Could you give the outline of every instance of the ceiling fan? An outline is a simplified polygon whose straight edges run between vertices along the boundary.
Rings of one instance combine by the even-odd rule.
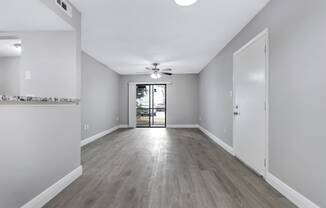
[[[166,75],[170,76],[174,74],[171,73],[172,69],[171,68],[167,68],[163,69],[158,68],[159,64],[160,63],[155,63],[151,64],[154,66],[150,67],[147,67],[144,69],[148,70],[152,72],[150,76],[152,77],[150,78],[157,79],[161,78],[162,75]]]

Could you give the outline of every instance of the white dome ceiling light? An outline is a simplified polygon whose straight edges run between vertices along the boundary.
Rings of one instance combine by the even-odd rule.
[[[176,4],[178,4],[180,6],[189,6],[197,2],[197,0],[175,0]]]

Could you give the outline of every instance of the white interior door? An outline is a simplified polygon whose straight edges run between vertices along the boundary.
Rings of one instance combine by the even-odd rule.
[[[267,31],[264,31],[237,52],[234,55],[234,136],[234,148],[236,156],[259,174],[261,175],[265,175],[266,157],[266,138],[267,106],[267,86],[266,82],[267,68],[267,41],[268,35]]]

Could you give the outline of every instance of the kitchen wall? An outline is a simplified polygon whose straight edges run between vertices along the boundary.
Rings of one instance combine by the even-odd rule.
[[[0,162],[1,166],[0,179],[0,207],[13,208],[21,207],[75,169],[80,166],[80,150],[81,130],[80,105],[72,105],[0,105],[0,128],[1,132],[0,141]],[[80,32],[80,13],[74,9],[73,21],[69,22],[76,28],[73,39],[68,39],[75,45],[74,50],[75,58],[69,57],[64,57],[65,53],[57,53],[53,60],[65,60],[70,67],[64,71],[59,70],[60,74],[54,78],[57,82],[52,84],[51,89],[59,96],[73,96],[76,98],[80,97]],[[50,9],[63,17],[65,14],[59,11],[59,7],[55,5],[53,0],[41,0],[47,4]],[[36,62],[27,60],[22,67],[26,66],[30,64],[28,68],[35,70],[40,69]],[[65,75],[71,76],[71,84],[65,93],[60,82],[67,83]],[[53,62],[46,60],[50,69]],[[47,89],[50,83],[44,83]],[[45,48],[54,46],[48,46],[44,43]],[[43,85],[39,83],[40,89]],[[61,47],[59,43],[57,47]]]
[[[0,126],[1,130],[0,151],[0,161],[4,170],[0,174],[0,186],[6,188],[0,190],[0,207],[20,207],[62,178],[80,165],[80,106],[74,104],[68,105],[42,105],[38,106],[18,105],[0,105]],[[60,32],[56,31],[48,32],[32,32],[14,32],[22,39],[24,50],[20,63],[20,85],[16,82],[16,87],[20,87],[20,93],[15,95],[31,95],[43,97],[77,98],[76,80],[78,75],[76,68],[76,51],[75,32]],[[31,79],[25,79],[24,73],[27,70],[31,72]]]
[[[56,14],[73,27],[75,32],[76,32],[75,40],[74,41],[76,45],[75,50],[76,55],[76,59],[74,60],[76,65],[76,72],[79,76],[76,76],[76,84],[75,82],[76,88],[76,93],[77,97],[81,98],[81,55],[82,57],[81,50],[81,28],[82,30],[81,21],[81,14],[72,4],[72,17],[69,16],[62,11],[60,7],[57,6],[56,1],[52,0],[39,0],[52,11]]]
[[[82,132],[82,139],[87,138],[116,126],[119,125],[119,98],[120,76],[116,73],[87,54],[83,52],[82,55],[82,123],[83,127]]]
[[[199,114],[201,118],[200,124],[228,144],[232,146],[232,98],[230,94],[232,87],[232,54],[263,30],[269,27],[270,43],[270,98],[269,153],[269,172],[303,195],[311,200],[321,207],[326,207],[326,177],[325,149],[326,143],[326,135],[325,128],[326,118],[322,112],[326,112],[326,99],[324,91],[326,87],[325,53],[326,49],[326,29],[325,25],[326,13],[326,2],[322,0],[307,1],[303,0],[273,0],[226,46],[200,74],[199,79],[200,110]]]
[[[19,95],[20,93],[20,57],[0,57],[0,95]]]
[[[15,34],[22,40],[23,51],[21,57],[21,71],[20,94],[16,95],[28,95],[40,97],[78,98],[78,93],[76,87],[77,78],[76,55],[76,31],[45,31],[41,32],[37,31],[33,31],[29,32],[19,32]],[[30,76],[30,80],[25,78],[25,72],[29,72]]]
[[[164,76],[157,82],[171,82],[171,84],[167,85],[167,125],[189,125],[198,124],[198,75],[194,74],[185,74],[183,75],[173,75],[172,77]],[[120,124],[128,124],[128,82],[151,82],[155,81],[147,75],[121,75],[120,90]]]

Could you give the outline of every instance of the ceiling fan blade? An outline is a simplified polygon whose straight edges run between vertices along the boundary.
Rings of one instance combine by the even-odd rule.
[[[144,68],[147,70],[152,70],[152,68],[146,67]]]
[[[168,75],[170,76],[174,74],[166,72],[161,72],[161,74]]]
[[[147,75],[152,73],[149,72],[136,72],[136,74],[142,74]]]
[[[160,71],[172,71],[172,69],[170,68],[165,68],[167,69],[163,69]]]

